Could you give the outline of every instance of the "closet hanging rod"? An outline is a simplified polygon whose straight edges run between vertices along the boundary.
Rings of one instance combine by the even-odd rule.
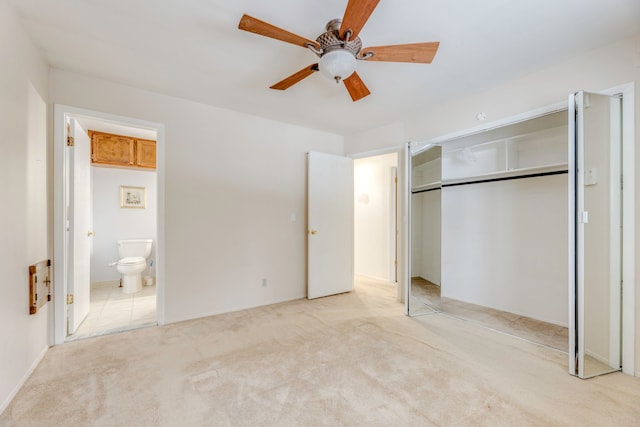
[[[558,171],[542,172],[515,176],[492,178],[480,179],[460,182],[450,183],[443,183],[441,187],[450,187],[483,183],[486,183],[502,181],[523,179],[556,175],[567,174],[569,170],[556,170]]]

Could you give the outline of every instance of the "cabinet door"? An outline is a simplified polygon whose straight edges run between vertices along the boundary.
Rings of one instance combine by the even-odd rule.
[[[137,166],[147,168],[156,169],[156,141],[148,140],[136,139],[136,162]]]
[[[92,134],[92,162],[98,164],[102,164],[126,166],[133,166],[135,157],[135,139],[128,137],[97,132]]]

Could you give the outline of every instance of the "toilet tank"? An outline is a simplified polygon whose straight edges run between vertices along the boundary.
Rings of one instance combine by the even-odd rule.
[[[152,239],[135,239],[131,240],[117,240],[118,248],[119,258],[132,257],[142,257],[147,258],[150,254],[152,246]]]

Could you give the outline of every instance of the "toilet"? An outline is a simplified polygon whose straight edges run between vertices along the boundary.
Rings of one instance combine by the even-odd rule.
[[[118,246],[119,260],[116,264],[117,271],[122,274],[123,293],[134,293],[142,290],[142,280],[141,273],[146,269],[147,263],[147,259],[150,255],[153,239],[136,239],[134,240],[120,240],[117,242]]]

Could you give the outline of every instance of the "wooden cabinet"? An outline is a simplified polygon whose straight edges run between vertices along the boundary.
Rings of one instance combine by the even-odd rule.
[[[156,169],[156,141],[141,139],[131,137],[94,131],[89,131],[89,135],[91,139],[91,148],[92,164],[103,166],[134,168],[152,169]]]
[[[156,169],[156,142],[151,140],[136,139],[136,165],[141,167]]]

